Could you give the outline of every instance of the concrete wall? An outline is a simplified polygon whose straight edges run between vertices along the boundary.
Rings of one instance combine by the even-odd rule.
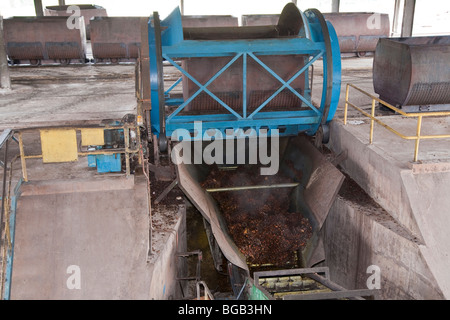
[[[450,226],[450,196],[450,159],[436,157],[437,151],[445,147],[445,141],[422,141],[421,156],[426,159],[416,162],[411,162],[413,142],[407,142],[393,135],[388,131],[377,127],[375,143],[368,144],[369,125],[367,121],[363,124],[343,126],[341,121],[333,121],[331,128],[331,138],[330,147],[336,154],[347,149],[348,159],[341,164],[344,171],[355,180],[360,187],[385,211],[397,228],[394,235],[380,230],[377,224],[366,222],[366,218],[362,219],[357,227],[353,221],[344,232],[355,236],[360,232],[362,238],[354,240],[367,248],[367,256],[357,256],[362,252],[344,253],[351,259],[360,259],[360,263],[369,263],[368,257],[381,259],[386,271],[393,282],[390,297],[422,299],[443,297],[447,300],[450,296],[450,278],[447,273],[450,262],[449,232]],[[397,117],[386,117],[385,121],[395,121],[401,132],[411,129],[409,122]],[[352,212],[341,208],[343,219]],[[434,128],[443,128],[438,119]],[[336,235],[340,241],[346,242],[342,235]],[[411,244],[397,236],[402,234]],[[346,226],[338,221],[331,224],[341,225]],[[337,265],[345,265],[340,261],[336,261]],[[433,119],[426,119],[432,125]],[[342,270],[352,270],[346,267]]]
[[[11,298],[15,300],[30,299],[41,299],[45,300],[60,299],[66,300],[79,299],[126,299],[177,299],[180,295],[180,288],[176,279],[178,269],[184,266],[176,263],[176,253],[186,250],[186,230],[184,209],[174,206],[153,214],[152,247],[155,255],[148,257],[149,243],[149,216],[146,209],[148,205],[145,179],[141,177],[127,179],[121,176],[106,176],[96,175],[90,179],[82,180],[57,180],[31,182],[22,186],[23,195],[19,198],[16,223],[16,236]],[[80,288],[68,288],[67,283],[71,276],[67,269],[71,264],[79,267],[81,284]]]
[[[157,254],[155,262],[150,261],[153,265],[151,284],[150,283],[149,299],[164,300],[181,299],[183,293],[180,288],[180,283],[176,280],[177,276],[186,275],[186,265],[182,258],[177,258],[176,254],[180,252],[186,252],[187,247],[186,236],[186,210],[184,206],[180,207],[176,217],[177,221],[173,229],[168,230],[162,235],[164,238],[159,247],[156,243],[155,255]],[[153,235],[153,242],[156,242],[158,235]],[[186,283],[183,283],[183,291],[186,292]],[[162,212],[156,212],[156,215],[165,214]],[[175,209],[167,209],[166,213]]]
[[[371,273],[367,273],[367,268],[372,265],[380,267],[380,294],[376,299],[443,299],[443,296],[421,253],[419,244],[411,239],[406,238],[399,226],[380,208],[371,208],[358,206],[350,200],[338,196],[325,223],[323,230],[326,255],[326,265],[330,267],[331,280],[348,289],[357,289],[368,288],[366,283]]]
[[[403,164],[392,158],[386,152],[381,153],[379,149],[372,145],[367,145],[368,130],[360,130],[364,132],[360,136],[343,128],[342,122],[336,121],[331,122],[331,137],[330,145],[332,150],[338,154],[344,150],[348,150],[348,159],[343,162],[342,166],[347,173],[378,203],[396,220],[423,243],[423,239],[413,214],[407,195],[403,192],[404,188],[399,168],[408,169],[407,164]],[[357,129],[355,125],[350,129]]]

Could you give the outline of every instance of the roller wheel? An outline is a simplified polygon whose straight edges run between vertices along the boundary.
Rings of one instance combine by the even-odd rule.
[[[360,51],[362,52],[357,52],[357,56],[361,58],[361,57],[365,57],[366,56],[366,52],[364,51]]]
[[[330,139],[330,132],[329,125],[327,124],[321,126],[322,136],[322,143],[324,144],[328,144]]]
[[[166,136],[161,134],[159,137],[158,142],[159,149],[161,153],[163,153],[167,151],[168,147],[168,141]]]
[[[60,59],[59,61],[60,65],[69,65],[71,61],[70,59]]]
[[[30,62],[30,65],[35,66],[39,66],[41,64],[41,60],[39,59],[32,59],[28,62]]]
[[[322,149],[323,145],[329,143],[330,136],[330,132],[329,125],[327,124],[320,126],[316,133],[314,141],[316,147],[320,150]]]

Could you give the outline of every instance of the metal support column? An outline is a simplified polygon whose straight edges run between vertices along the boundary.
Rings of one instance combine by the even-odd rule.
[[[11,87],[10,75],[8,67],[7,56],[6,47],[4,43],[3,26],[3,18],[0,14],[0,88],[10,89]]]
[[[58,0],[58,5],[60,6],[64,6],[65,4],[65,0]]]
[[[180,0],[180,7],[181,15],[184,15],[184,0]]]
[[[332,12],[339,12],[340,8],[340,0],[332,0]]]
[[[7,205],[6,198],[6,193],[7,189],[6,185],[7,175],[7,163],[8,149],[9,139],[5,141],[4,157],[3,166],[3,180],[2,187],[1,202],[0,223],[0,237],[2,233],[1,231],[3,227],[3,219],[5,211],[6,211],[5,206]],[[0,247],[5,244],[1,243],[2,240],[0,238]]]
[[[143,117],[143,121],[147,123],[148,129],[148,137],[151,137],[150,120],[151,99],[150,84],[150,70],[149,57],[148,34],[148,17],[140,18],[141,44],[139,61],[140,59],[139,67],[140,81],[137,82],[139,95],[138,99],[141,101],[139,110],[138,111],[138,117],[141,116]]]
[[[402,0],[395,0],[394,11],[393,21],[392,26],[392,32],[391,36],[397,36],[400,34],[399,29],[400,16]]]
[[[403,13],[403,19],[402,24],[401,37],[411,37],[412,35],[414,21],[414,17],[416,2],[416,0],[405,0],[404,8]]]
[[[36,16],[41,17],[44,15],[43,12],[42,0],[34,0],[34,1]]]

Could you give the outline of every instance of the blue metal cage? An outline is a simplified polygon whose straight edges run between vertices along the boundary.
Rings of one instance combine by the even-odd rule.
[[[148,23],[149,39],[151,101],[151,131],[160,141],[172,136],[177,129],[185,129],[194,134],[193,139],[201,139],[206,130],[213,129],[222,131],[225,138],[229,129],[234,131],[251,128],[257,132],[261,129],[279,129],[279,136],[297,135],[300,131],[313,136],[321,126],[325,126],[334,116],[339,100],[341,84],[341,60],[338,39],[333,26],[323,18],[322,14],[317,9],[310,9],[302,13],[294,4],[289,3],[284,10],[296,11],[302,26],[298,34],[293,36],[263,39],[201,40],[186,40],[183,35],[182,16],[178,7],[168,17],[160,21],[157,11],[153,13]],[[247,109],[247,66],[250,58],[255,61],[279,82],[279,87],[262,103],[253,110]],[[230,107],[207,87],[235,63],[238,59],[242,59],[242,105],[240,110]],[[184,58],[230,57],[229,62],[203,84],[176,62]],[[182,81],[182,77],[166,90],[164,88],[163,61],[167,62],[179,70],[184,77],[197,85],[199,89],[187,99],[171,98],[171,91]],[[277,56],[290,55],[304,55],[308,57],[304,65],[300,65],[294,75],[287,80],[282,78],[261,60],[263,56]],[[183,110],[201,93],[208,95],[222,107],[224,112],[219,113],[183,114]],[[320,105],[312,104],[309,68],[320,58],[323,62],[323,84]],[[275,111],[269,111],[264,107],[286,88],[301,100],[302,107],[297,110],[283,110],[283,106]],[[302,93],[292,88],[291,83],[301,75],[306,76],[305,89]],[[201,132],[195,132],[200,127],[195,123],[202,122]],[[173,110],[168,112],[168,106]]]

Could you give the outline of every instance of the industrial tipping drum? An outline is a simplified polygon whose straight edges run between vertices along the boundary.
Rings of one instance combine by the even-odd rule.
[[[339,45],[335,30],[317,9],[312,9],[302,12],[292,2],[283,9],[277,25],[257,27],[223,27],[183,28],[182,17],[179,8],[175,9],[168,17],[160,21],[157,11],[150,17],[149,28],[150,81],[151,91],[151,132],[158,139],[160,151],[166,151],[168,138],[178,129],[194,131],[194,122],[202,121],[202,132],[196,137],[203,137],[203,133],[209,129],[225,131],[252,128],[259,132],[260,128],[279,129],[280,136],[294,136],[301,132],[311,135],[327,130],[327,124],[334,116],[339,99],[341,83],[341,61]],[[321,58],[324,66],[322,94],[318,105],[312,104],[310,67]],[[163,61],[172,65],[182,73],[182,78],[166,90],[164,84]],[[184,95],[182,99],[171,97],[171,90],[182,82]]]

